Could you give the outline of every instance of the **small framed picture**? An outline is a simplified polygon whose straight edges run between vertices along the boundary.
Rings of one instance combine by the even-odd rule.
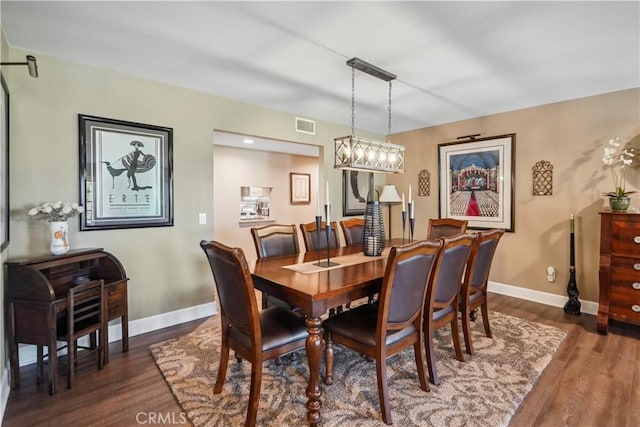
[[[290,203],[293,205],[297,205],[310,204],[310,174],[302,173],[296,173],[292,172],[290,175]]]
[[[503,228],[507,231],[514,231],[515,145],[515,133],[499,136],[473,139],[468,141],[447,143],[438,145],[439,155],[439,173],[440,217],[467,220],[469,228],[478,229]]]
[[[167,226],[173,226],[173,201],[172,128],[123,121],[84,115],[79,115],[80,171],[80,200],[85,212],[80,223],[80,231]]]

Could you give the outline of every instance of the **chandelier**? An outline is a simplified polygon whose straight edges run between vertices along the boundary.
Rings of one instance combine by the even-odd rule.
[[[347,65],[352,68],[351,130],[351,135],[334,139],[334,151],[335,155],[334,168],[372,172],[403,173],[405,165],[405,147],[390,142],[391,128],[391,93],[392,85],[391,81],[395,79],[396,75],[392,74],[356,57],[347,61]],[[387,141],[381,141],[355,136],[355,69],[389,82],[388,126]]]

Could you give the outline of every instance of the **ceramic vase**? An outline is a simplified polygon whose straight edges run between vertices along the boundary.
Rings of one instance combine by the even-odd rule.
[[[628,208],[630,204],[630,197],[626,196],[610,196],[609,199],[609,204],[612,211],[626,211]]]
[[[70,249],[68,241],[68,225],[66,221],[61,221],[57,222],[49,222],[50,230],[50,252],[54,255],[61,255],[67,253]]]

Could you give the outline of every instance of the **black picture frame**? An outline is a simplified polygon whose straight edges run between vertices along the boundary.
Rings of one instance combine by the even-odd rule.
[[[0,129],[0,163],[1,167],[0,180],[0,216],[1,220],[0,229],[0,252],[4,251],[8,246],[10,242],[10,229],[9,225],[10,219],[10,202],[9,193],[10,189],[9,182],[9,150],[10,134],[9,130],[10,122],[10,97],[8,87],[4,77],[0,72],[0,84],[2,88],[2,95],[0,98],[0,114],[2,122]]]
[[[468,228],[475,229],[501,228],[512,233],[515,229],[515,149],[516,133],[496,136],[470,139],[466,141],[438,144],[439,184],[439,212],[441,218],[454,218],[468,221]]]
[[[369,172],[358,171],[354,170],[343,170],[342,200],[343,202],[343,216],[355,216],[364,215],[366,204],[367,195],[369,190],[369,182],[368,178]]]
[[[79,231],[152,227],[173,226],[173,169],[172,152],[173,132],[172,128],[79,114],[80,201],[84,209]]]

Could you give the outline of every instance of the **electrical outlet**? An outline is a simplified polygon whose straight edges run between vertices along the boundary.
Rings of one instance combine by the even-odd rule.
[[[555,282],[556,272],[554,267],[552,266],[548,266],[546,272],[547,270],[547,279],[549,283]]]
[[[199,224],[201,225],[205,225],[207,223],[206,214],[207,213],[199,213]]]

